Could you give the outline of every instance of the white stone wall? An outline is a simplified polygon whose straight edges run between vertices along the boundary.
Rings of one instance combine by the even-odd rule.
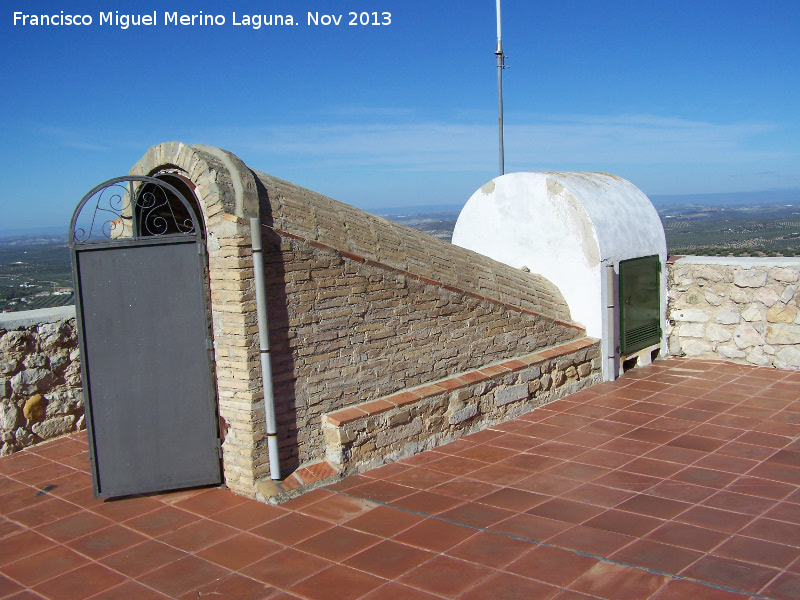
[[[84,408],[74,306],[0,314],[0,457],[41,441],[84,428]]]
[[[711,358],[788,369],[800,369],[800,314],[798,309],[800,281],[800,259],[782,258],[683,257],[668,265],[668,319],[667,330],[670,354],[702,358]]]

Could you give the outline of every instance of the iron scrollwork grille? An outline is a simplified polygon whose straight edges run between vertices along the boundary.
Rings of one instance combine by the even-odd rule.
[[[86,194],[75,210],[70,227],[70,244],[77,244],[122,241],[135,241],[172,236],[198,238],[202,232],[197,215],[189,202],[175,187],[164,181],[152,177],[136,176],[114,178],[99,185]]]

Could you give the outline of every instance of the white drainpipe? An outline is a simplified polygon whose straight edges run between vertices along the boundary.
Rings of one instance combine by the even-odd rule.
[[[257,312],[257,318],[266,420],[268,449],[271,480],[280,480],[280,471],[277,432],[270,354],[268,320],[264,276],[264,267],[260,218],[250,218],[250,222]]]

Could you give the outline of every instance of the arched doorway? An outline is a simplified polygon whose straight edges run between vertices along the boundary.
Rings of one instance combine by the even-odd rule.
[[[221,483],[221,471],[216,402],[207,301],[205,246],[201,219],[183,191],[164,178],[129,176],[109,180],[91,190],[76,207],[70,227],[70,234],[91,463],[95,496],[107,497]]]

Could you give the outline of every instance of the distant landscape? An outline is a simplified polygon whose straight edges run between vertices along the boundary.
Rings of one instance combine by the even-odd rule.
[[[800,256],[800,190],[781,190],[768,192],[752,192],[733,194],[711,194],[680,196],[652,196],[651,200],[658,212],[664,227],[668,250],[671,255],[685,254],[731,256]],[[379,211],[382,216],[449,241],[461,208],[460,206],[443,207],[425,211],[423,207]]]
[[[711,194],[687,196],[651,196],[664,226],[669,254],[674,255],[687,254],[721,256],[800,256],[800,190],[731,194]],[[64,232],[51,229],[40,232],[20,231],[0,231],[0,313],[65,305],[74,303],[69,247]],[[370,211],[449,242],[462,205],[430,205]]]
[[[65,233],[26,234],[0,237],[0,312],[27,310],[67,305],[74,303],[70,253]]]

